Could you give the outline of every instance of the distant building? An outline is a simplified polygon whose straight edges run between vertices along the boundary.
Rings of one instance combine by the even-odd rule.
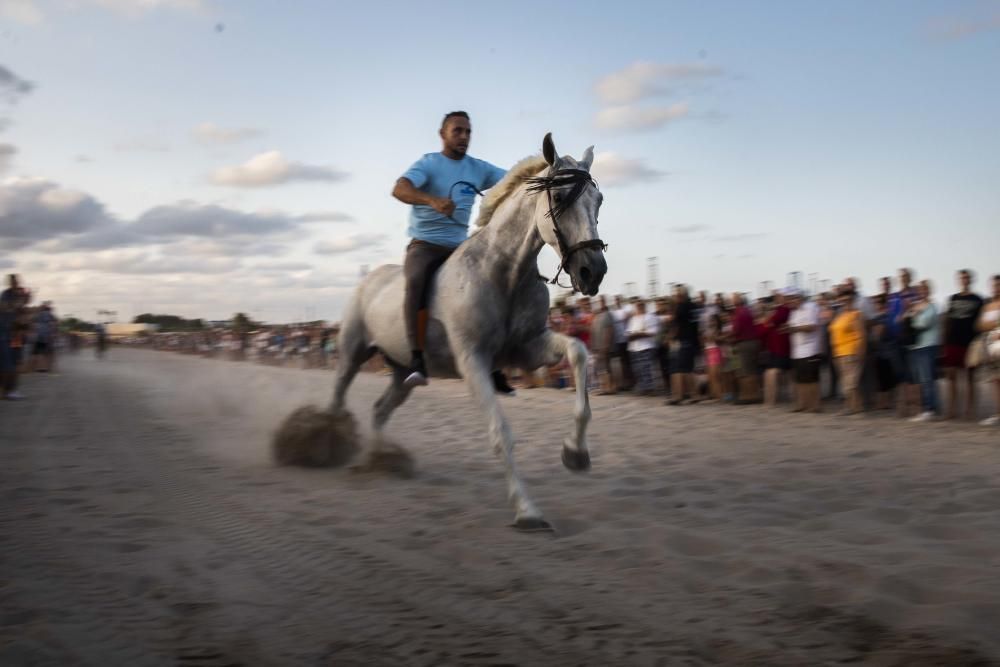
[[[150,334],[155,333],[158,329],[158,325],[153,324],[131,323],[108,323],[106,327],[107,334],[111,339],[132,337],[145,334]]]

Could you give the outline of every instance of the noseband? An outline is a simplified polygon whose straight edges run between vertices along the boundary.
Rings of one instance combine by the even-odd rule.
[[[561,260],[557,273],[549,283],[579,291],[575,279],[567,268],[572,255],[583,249],[606,250],[607,246],[600,238],[589,239],[570,246],[561,231],[558,222],[559,216],[574,204],[588,184],[596,185],[588,171],[577,169],[561,169],[548,176],[535,177],[526,179],[528,186],[527,191],[532,194],[544,191],[547,195],[549,210],[547,216],[553,221],[553,230],[560,250]],[[572,186],[569,192],[558,202],[554,202],[552,191],[558,187]],[[559,275],[564,271],[571,276],[571,286],[565,286],[558,283]]]

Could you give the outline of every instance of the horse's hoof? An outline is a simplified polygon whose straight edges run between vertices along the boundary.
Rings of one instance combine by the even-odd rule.
[[[589,470],[591,466],[589,451],[574,450],[564,446],[562,453],[562,460],[566,469],[576,472],[581,472]]]
[[[519,517],[512,526],[517,530],[523,532],[554,532],[553,526],[540,517]]]

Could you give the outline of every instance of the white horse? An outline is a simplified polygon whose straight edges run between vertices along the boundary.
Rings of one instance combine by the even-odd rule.
[[[536,265],[539,252],[546,243],[560,255],[560,269],[569,275],[575,289],[591,296],[597,293],[607,269],[603,243],[597,235],[598,212],[603,198],[589,174],[594,148],[588,148],[581,160],[558,156],[549,133],[543,140],[543,155],[523,159],[485,196],[477,223],[480,229],[462,244],[438,271],[428,291],[429,320],[424,355],[431,378],[463,377],[489,420],[489,436],[495,452],[504,460],[509,497],[516,510],[514,527],[524,530],[550,530],[550,526],[529,496],[514,464],[514,438],[494,393],[491,370],[514,366],[528,371],[557,363],[566,355],[572,366],[576,383],[575,427],[564,442],[562,459],[568,470],[581,471],[591,467],[585,431],[591,416],[587,392],[587,350],[579,340],[548,330],[549,293]],[[354,376],[366,359],[379,350],[393,369],[392,383],[376,403],[373,417],[375,436],[369,454],[375,456],[383,445],[382,431],[391,413],[406,400],[411,390],[403,385],[411,355],[403,323],[404,276],[400,265],[385,265],[371,272],[359,285],[345,312],[339,340],[341,360],[337,367],[331,414],[345,414],[345,395]]]

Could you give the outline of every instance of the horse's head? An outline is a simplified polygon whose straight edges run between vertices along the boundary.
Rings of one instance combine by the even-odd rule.
[[[558,156],[550,133],[543,139],[543,155],[550,168],[529,181],[529,190],[538,194],[535,218],[537,229],[542,239],[560,255],[560,270],[568,273],[575,289],[587,295],[596,295],[607,271],[607,265],[604,255],[605,244],[600,239],[597,231],[598,215],[603,197],[589,173],[594,158],[593,147],[588,148],[579,161],[569,156]]]

